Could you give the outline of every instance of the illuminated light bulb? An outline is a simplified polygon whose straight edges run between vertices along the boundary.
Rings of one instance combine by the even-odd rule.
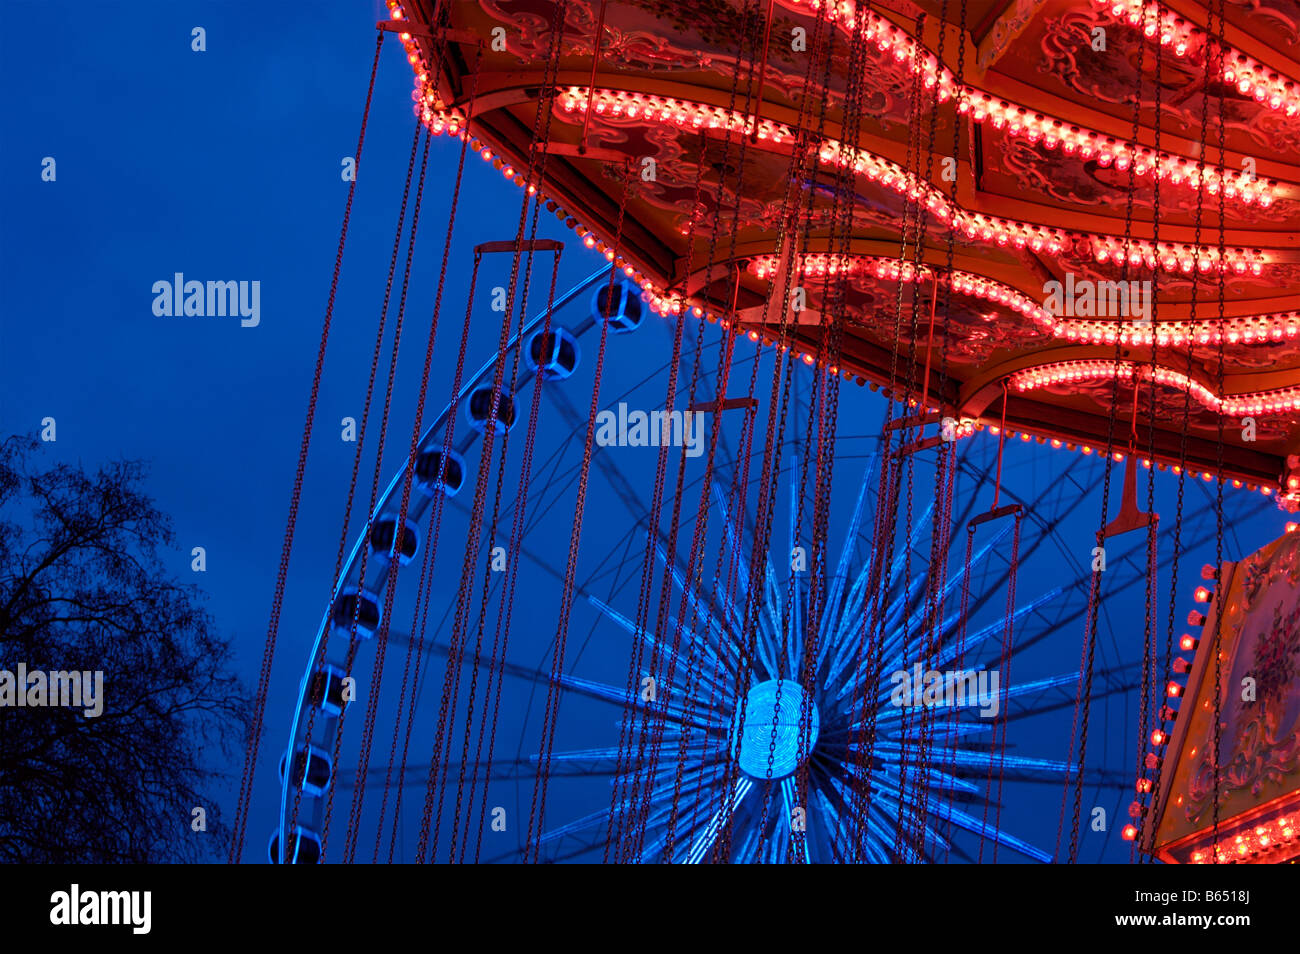
[[[1174,698],[1181,696],[1182,688],[1177,682],[1172,681],[1168,683],[1166,690],[1169,697]]]
[[[1133,824],[1128,824],[1123,827],[1121,834],[1124,840],[1129,841],[1133,841],[1137,838],[1138,830]]]
[[[1184,634],[1180,639],[1180,649],[1183,651],[1193,651],[1197,646],[1199,641],[1189,634]]]
[[[1151,741],[1154,746],[1162,746],[1167,740],[1166,734],[1160,729],[1154,729],[1151,734]]]
[[[1198,586],[1195,590],[1193,596],[1194,601],[1200,603],[1207,603],[1210,599],[1211,593],[1209,589],[1203,586]]]

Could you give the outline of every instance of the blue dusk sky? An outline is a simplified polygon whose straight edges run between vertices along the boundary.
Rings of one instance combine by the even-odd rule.
[[[353,155],[382,1],[333,0],[290,9],[246,2],[84,2],[74,5],[0,0],[0,77],[6,90],[0,176],[0,431],[35,434],[47,416],[57,421],[57,442],[42,446],[42,458],[96,467],[116,457],[149,462],[148,490],[175,524],[178,546],[165,556],[176,577],[199,586],[249,688],[256,684],[347,185],[342,160]],[[361,416],[412,134],[411,70],[391,37],[381,59],[318,410],[271,686],[244,859],[263,861],[279,795],[274,766],[285,744],[296,691],[330,589],[355,445],[340,440],[342,418]],[[380,483],[386,487],[410,438],[459,145],[441,136],[431,143],[424,205]],[[446,405],[465,313],[472,248],[483,241],[514,238],[522,193],[471,154],[457,218],[425,416]],[[531,523],[527,545],[537,558],[520,572],[511,645],[520,666],[541,667],[556,624],[558,583],[543,567],[563,571],[571,523],[573,471],[557,467],[536,498],[550,510]],[[617,593],[621,610],[634,615],[643,536],[611,470],[595,469],[582,542],[581,577],[590,592]],[[611,336],[600,405],[650,408],[663,399],[672,325],[651,315],[633,337]],[[1083,560],[1099,521],[1102,464],[1094,457],[1077,464],[1073,497],[1047,505],[1067,515],[1020,575],[1020,594],[1030,600],[1052,585],[1057,562]],[[840,397],[839,430],[846,435],[833,494],[831,552],[837,556],[885,405],[872,391],[847,384]],[[259,323],[245,328],[238,318],[155,315],[155,282],[185,280],[259,282]],[[621,687],[631,642],[584,603],[571,625],[572,670]],[[1132,776],[1137,721],[1133,693],[1099,702],[1089,753]],[[1059,783],[1015,787],[1009,798],[1016,834],[1051,851],[1060,801]],[[1007,487],[1030,499],[1046,492],[1074,455],[1016,441],[1007,451]],[[508,679],[502,701],[503,752],[527,760],[546,687]],[[619,733],[615,707],[564,702],[557,750],[616,745]],[[492,352],[500,325],[484,290],[509,281],[509,258],[487,261],[470,317],[467,367],[478,369]],[[1071,705],[1012,726],[1008,752],[1066,759]],[[1141,647],[1141,587],[1132,587],[1106,607],[1099,638],[1117,663]],[[444,642],[463,561],[464,535],[443,535],[428,626]],[[1076,672],[1083,625],[1074,621],[1036,643],[1024,676]],[[546,820],[553,826],[608,802],[606,779],[557,780]],[[1252,502],[1252,518],[1230,521],[1227,558],[1250,552],[1280,533],[1285,515]],[[557,287],[567,289],[603,263],[548,214],[538,234],[566,242]],[[528,787],[511,781],[489,796],[509,809],[509,830],[484,856],[509,856],[527,829]],[[1118,837],[1124,792],[1086,795],[1112,813],[1113,834],[1084,839],[1083,861],[1128,859]],[[648,507],[655,452],[625,447],[606,459],[627,476],[627,492]],[[575,448],[575,424],[561,413],[539,427],[538,461]],[[581,342],[585,372],[566,384],[570,410],[585,418],[598,339],[589,332]],[[348,541],[360,534],[375,467],[373,436],[367,443]],[[443,659],[431,656],[433,669],[421,685],[417,735],[435,719]],[[1180,569],[1179,617],[1214,546],[1211,538]],[[412,857],[423,779],[403,808],[400,857]],[[1214,521],[1206,488],[1189,489],[1189,521]],[[729,391],[743,394],[756,351],[744,342]],[[528,315],[540,308],[550,259],[538,258]],[[238,780],[210,795],[227,819],[233,814]],[[1161,474],[1157,506],[1171,515],[1176,478]],[[702,463],[691,461],[684,509],[694,512]],[[757,395],[766,403],[772,372],[771,354],[759,360]],[[392,721],[379,725],[374,764],[386,764]],[[399,612],[411,612],[414,570],[399,583]],[[378,432],[387,364],[382,361],[371,431]],[[701,347],[711,375],[719,337],[710,328]],[[561,315],[571,327],[581,322],[589,294]],[[190,551],[205,547],[207,572],[191,572]],[[402,655],[392,649],[387,679],[401,679]],[[242,766],[213,754],[213,768],[235,775]],[[195,27],[206,32],[206,51],[191,50]],[[54,182],[41,178],[46,158],[54,160]],[[368,813],[383,787],[376,783],[367,796]],[[917,514],[928,491],[919,483]]]

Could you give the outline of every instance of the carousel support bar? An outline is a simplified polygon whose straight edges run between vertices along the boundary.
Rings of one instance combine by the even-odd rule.
[[[1124,533],[1158,524],[1159,514],[1138,511],[1136,499],[1136,472],[1137,456],[1130,451],[1125,462],[1125,472],[1122,497],[1120,510],[1115,519],[1097,534],[1099,542]]]
[[[587,140],[590,124],[592,105],[595,99],[596,80],[600,51],[600,46],[603,36],[607,4],[607,0],[601,0],[597,24],[593,38],[593,46],[591,70],[589,89],[593,91],[593,95],[589,96],[584,116],[582,135],[577,146],[579,155],[587,155]]]
[[[1020,515],[1023,511],[1023,507],[1019,504],[1009,504],[999,507],[995,507],[972,518],[968,524],[968,530],[973,531],[978,525],[1013,514]]]
[[[939,423],[942,418],[938,411],[924,414],[898,418],[890,421],[885,425],[885,429],[891,431],[925,426],[934,423]]]
[[[743,407],[748,410],[757,410],[759,403],[756,398],[747,397],[743,398],[729,398],[711,402],[700,402],[693,405],[688,409],[692,412],[707,412],[729,410]]]
[[[763,92],[766,79],[771,32],[771,27],[775,4],[775,0],[768,0],[767,12],[764,27],[763,44],[756,96],[753,113],[752,128],[750,134],[750,143],[758,143],[759,120],[761,115],[763,101]]]
[[[890,457],[894,459],[899,459],[924,450],[939,446],[945,442],[941,436],[936,436],[910,443],[899,448],[898,450],[891,452]]]
[[[560,252],[563,248],[563,243],[556,240],[545,239],[519,241],[513,240],[502,240],[486,242],[475,246],[475,256],[486,254],[504,252],[532,252],[536,251],[549,252]]]
[[[481,37],[472,31],[448,28],[431,28],[417,25],[405,20],[383,20],[376,23],[376,29],[383,31],[422,37],[430,39],[440,39],[474,46],[478,46],[481,42]]]
[[[576,146],[572,144],[553,142],[549,142],[543,145],[540,151],[549,154],[583,158],[591,160],[604,161],[615,163],[626,163],[629,159],[628,155],[613,149],[597,147],[585,147],[585,136],[584,143]]]

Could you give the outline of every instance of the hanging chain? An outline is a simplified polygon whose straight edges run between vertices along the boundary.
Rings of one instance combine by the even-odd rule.
[[[241,861],[255,766],[263,728],[265,708],[280,616],[308,451],[318,398],[326,348],[328,341],[357,180],[353,177],[349,186],[332,275],[301,443],[277,576],[275,591],[248,737],[228,861],[233,864]],[[360,164],[384,34],[378,31],[355,155],[356,165]],[[291,856],[287,843],[280,846],[281,859]],[[285,841],[292,832],[291,827],[285,831]]]
[[[401,561],[394,558],[389,565],[379,628],[375,641],[375,653],[370,684],[375,688],[367,702],[348,829],[345,839],[345,863],[353,863],[358,839],[368,766],[373,743],[375,721],[386,653],[394,595]],[[374,513],[387,435],[410,281],[410,277],[423,197],[430,138],[427,130],[421,129],[424,133],[421,163],[411,221],[402,281],[397,310],[376,454],[376,466],[371,490],[370,513]],[[401,553],[412,471],[407,467],[402,499],[394,529],[393,554]],[[361,592],[365,577],[365,559],[363,555],[358,587]],[[368,541],[373,531],[372,516],[367,520],[366,537]],[[360,604],[359,598],[353,616],[359,616]]]
[[[403,194],[375,340],[363,409],[359,424],[356,457],[354,464],[354,479],[360,464],[365,436],[373,402],[374,388],[383,347],[395,273],[405,227],[405,220],[416,159],[423,128],[417,120],[412,140]],[[363,591],[370,547],[362,547],[358,572],[358,592],[348,629],[349,641],[344,671],[351,675],[359,643],[357,637],[360,609],[360,595]],[[383,433],[381,428],[380,442],[366,511],[365,538],[369,539],[379,484],[381,478]],[[320,836],[320,858],[325,859],[336,786],[330,786],[327,793],[324,822]],[[339,715],[334,735],[333,764],[339,764],[344,726],[348,710],[346,706]],[[349,513],[352,502],[350,493],[348,505]],[[343,532],[347,533],[346,523]]]

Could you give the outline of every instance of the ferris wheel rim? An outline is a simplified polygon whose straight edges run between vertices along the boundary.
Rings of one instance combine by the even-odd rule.
[[[522,347],[522,342],[559,309],[567,305],[603,278],[617,279],[617,268],[611,264],[604,264],[563,293],[526,323],[468,379],[457,393],[422,431],[417,442],[415,455],[407,455],[375,504],[332,586],[330,599],[309,650],[307,665],[300,680],[281,773],[279,819],[274,835],[278,842],[280,858],[284,858],[291,824],[297,828],[297,819],[288,819],[290,792],[295,788],[293,763],[300,746],[310,749],[313,740],[297,737],[304,709],[310,705],[308,697],[312,681],[325,664],[324,648],[327,643],[336,602],[348,589],[346,583],[369,541],[371,529],[388,509],[393,497],[422,452],[432,446],[433,437],[452,420],[456,411],[494,369],[495,365],[513,350]],[[433,499],[416,495],[414,512],[408,509],[407,520],[416,522]],[[528,384],[532,375],[527,368],[516,381],[515,394]],[[385,560],[380,582],[392,571],[391,560]],[[337,726],[337,718],[325,731],[329,742]]]

